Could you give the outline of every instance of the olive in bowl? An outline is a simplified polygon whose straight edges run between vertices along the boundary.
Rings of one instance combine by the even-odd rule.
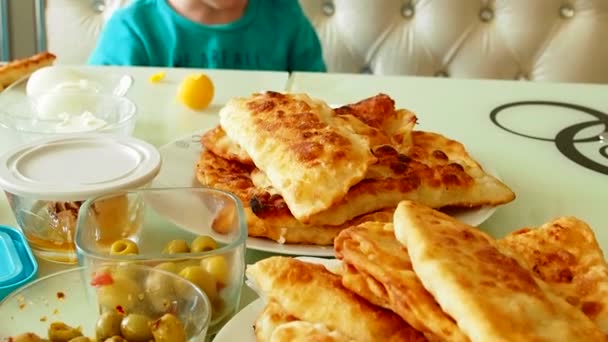
[[[247,237],[247,228],[242,202],[233,194],[212,188],[198,187],[194,188],[155,188],[141,189],[90,198],[81,205],[77,221],[76,240],[77,252],[82,264],[92,269],[98,269],[104,265],[133,264],[142,264],[172,273],[195,284],[208,296],[213,309],[209,332],[214,335],[237,310],[244,278],[245,262],[245,244]],[[94,209],[99,202],[118,196],[126,198],[127,218],[133,219],[124,225],[138,228],[124,231],[122,235],[112,240],[100,239],[106,228],[106,220]],[[142,285],[147,289],[154,289],[160,293],[180,293],[180,286],[170,286],[151,279]],[[136,301],[125,299],[121,292],[107,288],[108,307],[116,306],[116,298],[131,306]],[[131,282],[119,275],[116,281],[126,288],[132,288]],[[153,304],[157,308],[162,308],[167,304],[158,298]]]
[[[184,342],[205,341],[211,317],[211,304],[205,294],[196,286],[173,273],[142,265],[126,264],[124,265],[106,265],[96,270],[90,270],[83,267],[57,273],[34,282],[8,296],[0,305],[0,317],[10,317],[11,324],[0,324],[0,337],[11,337],[13,341],[41,341],[60,342],[107,341],[154,342],[165,341]],[[145,283],[153,277],[160,281],[180,287],[180,292],[159,293],[145,288]],[[107,306],[108,300],[107,296],[116,293],[123,293],[122,299],[127,300],[125,304],[116,299],[111,300],[114,307]],[[167,304],[161,308],[155,306],[154,301],[160,298]],[[129,287],[123,287],[125,278],[129,280]],[[106,290],[112,286],[115,292]]]

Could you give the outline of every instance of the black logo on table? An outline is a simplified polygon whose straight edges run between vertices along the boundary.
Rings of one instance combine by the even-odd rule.
[[[574,104],[549,101],[520,101],[502,105],[492,110],[490,114],[490,118],[495,125],[504,130],[513,134],[530,139],[549,142],[553,142],[558,150],[565,156],[572,161],[588,169],[604,174],[608,175],[608,165],[597,162],[587,157],[577,149],[577,144],[586,143],[591,143],[599,145],[598,151],[601,157],[608,161],[608,114],[602,112],[595,109]],[[519,132],[505,126],[499,120],[500,113],[507,109],[524,106],[550,106],[570,109],[587,114],[590,118],[590,120],[574,124],[561,129],[553,138],[547,138],[530,135]],[[583,138],[576,138],[577,134],[582,131],[595,126],[603,126],[602,133],[594,136]]]

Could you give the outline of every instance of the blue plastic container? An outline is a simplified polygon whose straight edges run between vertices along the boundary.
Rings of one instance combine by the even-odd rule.
[[[36,275],[38,270],[38,266],[30,248],[20,230],[6,226],[0,225],[0,301],[14,290],[30,282]]]

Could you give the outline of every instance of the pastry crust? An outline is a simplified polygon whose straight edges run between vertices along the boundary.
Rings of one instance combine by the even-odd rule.
[[[248,98],[233,98],[220,111],[220,122],[228,137],[243,148],[254,162],[256,166],[266,174],[273,185],[283,197],[293,214],[299,221],[306,222],[309,217],[328,208],[347,193],[350,187],[363,179],[369,165],[375,162],[368,139],[353,132],[343,118],[336,116],[333,110],[324,103],[303,94],[283,94],[271,92],[256,94]]]
[[[276,301],[272,300],[266,304],[263,311],[258,317],[254,326],[256,338],[257,342],[355,342],[340,333],[331,330],[321,323],[312,323],[300,320],[296,317],[287,313]]]
[[[605,341],[605,336],[597,326],[579,310],[551,291],[548,285],[522,266],[513,258],[500,252],[495,241],[490,236],[451,217],[430,208],[408,201],[403,201],[398,205],[394,218],[395,237],[406,246],[414,270],[424,286],[432,295],[446,313],[455,319],[461,330],[473,341]]]
[[[234,193],[244,204],[245,213],[248,225],[248,236],[267,238],[281,243],[296,244],[333,245],[334,239],[340,231],[353,225],[368,221],[388,222],[392,221],[393,208],[364,214],[337,226],[305,224],[295,219],[281,196],[269,193],[267,189],[256,187],[251,178],[252,167],[221,158],[209,151],[204,150],[197,166],[197,176],[199,181],[205,185]],[[260,208],[261,202],[270,207]]]
[[[604,333],[608,335],[608,267],[594,234],[590,227],[579,219],[572,217],[560,217],[537,228],[524,228],[510,234],[498,241],[498,245],[502,252],[517,260],[522,266],[532,271],[539,278],[549,285],[554,292],[579,309],[599,326]]]
[[[395,312],[417,330],[422,332],[429,341],[469,341],[468,337],[460,330],[453,319],[444,313],[431,294],[426,290],[413,270],[411,262],[406,248],[396,240],[392,223],[369,222],[343,230],[335,240],[336,257],[344,261],[345,269],[342,280],[345,287],[373,303]]]
[[[304,321],[324,324],[328,329],[333,330],[351,339],[364,342],[371,341],[425,341],[424,337],[391,311],[375,306],[345,288],[342,284],[340,276],[331,273],[321,265],[309,263],[286,257],[270,257],[247,267],[248,279],[253,280],[268,300],[274,300],[290,314]]]
[[[38,54],[25,58],[12,61],[0,67],[0,91],[22,78],[29,75],[35,71],[46,66],[52,65],[56,58],[56,56],[48,52],[43,52]]]

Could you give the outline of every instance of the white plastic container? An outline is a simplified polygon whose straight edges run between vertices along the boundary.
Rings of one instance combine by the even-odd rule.
[[[47,139],[13,148],[0,156],[0,188],[4,189],[16,219],[23,231],[34,253],[40,257],[56,262],[67,263],[76,263],[77,259],[74,241],[77,215],[81,203],[90,197],[144,187],[158,174],[161,163],[160,153],[153,146],[143,141],[130,137],[105,134],[85,134]],[[126,202],[117,197],[112,203],[107,203],[109,210],[126,212],[126,208],[121,208]]]

